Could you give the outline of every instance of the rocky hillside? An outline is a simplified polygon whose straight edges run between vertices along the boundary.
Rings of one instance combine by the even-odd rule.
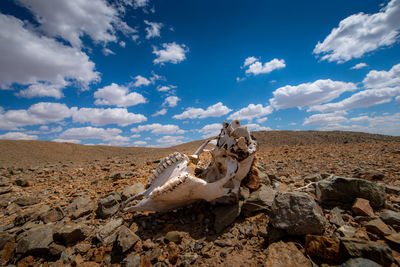
[[[255,132],[260,145],[258,153],[259,186],[241,186],[239,203],[231,205],[212,205],[203,201],[169,213],[124,213],[121,206],[125,199],[143,190],[149,176],[160,158],[175,150],[193,152],[200,142],[195,142],[165,149],[100,147],[25,141],[0,141],[0,265],[36,266],[274,266],[400,266],[400,141],[398,137],[337,132]]]

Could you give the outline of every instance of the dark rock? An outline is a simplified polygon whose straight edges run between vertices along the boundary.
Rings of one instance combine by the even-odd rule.
[[[113,219],[106,223],[104,226],[100,228],[96,235],[97,239],[99,239],[102,243],[107,244],[112,244],[115,240],[117,236],[117,228],[121,226],[123,223],[123,218],[119,218],[117,219]]]
[[[104,219],[109,217],[113,215],[119,210],[120,206],[121,199],[118,193],[112,193],[98,200],[98,207],[96,213],[99,217]]]
[[[349,178],[341,177],[337,176],[337,177],[328,178],[317,182],[316,187],[316,195],[319,202],[326,205],[333,205],[346,204],[353,203],[356,198],[360,198],[369,199],[371,206],[377,208],[383,206],[386,198],[385,187],[381,185],[365,180],[354,178]]]
[[[280,267],[285,267],[289,266],[298,267],[308,267],[312,266],[310,261],[301,253],[294,243],[291,242],[285,243],[281,241],[276,243],[269,245],[266,251],[266,259],[263,266]]]
[[[49,245],[53,241],[54,225],[45,225],[40,227],[34,228],[26,232],[22,238],[18,242],[16,248],[16,253],[21,254],[45,254],[49,252]]]
[[[260,188],[256,191],[252,192],[248,198],[244,201],[242,208],[243,211],[254,212],[264,210],[270,211],[271,209],[272,204],[277,193],[277,191],[270,188],[263,184],[261,184]]]
[[[311,257],[315,257],[333,262],[340,262],[341,257],[340,248],[340,240],[331,238],[326,236],[306,235],[305,246],[307,254],[311,256]]]
[[[355,175],[357,176],[355,177],[369,180],[382,180],[384,178],[384,174],[381,172],[374,170],[369,170],[365,171],[361,171]]]
[[[365,225],[366,229],[370,232],[377,234],[381,236],[389,235],[394,232],[381,220],[379,219],[375,219],[373,220],[372,220]]]
[[[369,203],[369,201],[365,199],[361,198],[356,198],[356,199],[352,207],[352,210],[355,215],[362,216],[367,216],[374,217],[375,215],[373,210]]]
[[[33,182],[31,178],[27,178],[26,177],[22,178],[18,178],[14,180],[16,181],[14,183],[18,186],[25,187],[29,186],[33,184]]]
[[[67,245],[72,245],[76,243],[85,239],[88,235],[89,230],[88,229],[87,225],[86,225],[82,223],[75,223],[71,222],[57,228],[54,234],[54,240],[58,242],[60,242]]]
[[[242,202],[239,202],[232,205],[219,206],[215,208],[214,212],[215,214],[215,219],[214,228],[217,233],[219,233],[228,226],[231,225],[240,214],[241,210]]]
[[[356,229],[353,227],[348,225],[344,225],[339,228],[338,228],[337,232],[343,237],[350,238],[354,237],[355,233],[356,233]]]
[[[127,267],[140,267],[141,265],[141,258],[139,254],[130,254],[132,255],[128,255],[124,260],[123,259],[122,266]]]
[[[181,242],[182,238],[182,234],[178,231],[172,231],[168,232],[165,236],[165,240],[166,239],[171,242],[173,242],[179,244]]]
[[[337,206],[330,211],[330,214],[329,221],[334,224],[338,226],[342,226],[346,224],[345,223],[342,217],[342,215],[341,211]]]
[[[131,177],[135,174],[133,172],[129,171],[116,171],[118,172],[114,172],[110,174],[110,178],[114,181],[122,179],[126,179]]]
[[[141,183],[136,183],[127,187],[122,191],[121,196],[122,200],[124,201],[129,198],[142,192],[145,190],[144,185]]]
[[[43,213],[39,216],[41,220],[45,223],[55,222],[61,220],[64,216],[64,214],[61,208],[57,207],[56,208],[49,210]]]
[[[385,185],[385,189],[386,193],[390,194],[399,195],[400,195],[400,187],[396,186],[389,185]]]
[[[321,180],[321,176],[317,173],[312,173],[314,174],[310,174],[303,177],[304,181],[304,182],[308,183],[313,182],[317,182]]]
[[[37,197],[32,197],[26,196],[28,197],[22,197],[15,200],[14,203],[20,206],[28,206],[36,204],[40,202],[40,199]]]
[[[390,266],[394,260],[391,249],[384,243],[379,242],[367,241],[355,239],[342,239],[341,241],[345,251],[350,257],[355,258],[360,257],[369,259],[378,263],[384,266]]]
[[[2,250],[6,244],[7,243],[14,240],[14,237],[8,233],[6,232],[0,232],[0,250]]]
[[[0,176],[0,187],[2,187],[9,186],[10,184],[10,179],[6,177],[2,176]]]
[[[382,267],[381,265],[375,262],[365,258],[352,258],[347,261],[339,266],[340,267]]]
[[[276,228],[285,230],[288,234],[292,235],[321,234],[324,230],[325,224],[327,223],[321,209],[311,196],[307,195],[306,193],[296,192],[285,192],[287,193],[278,194],[272,206],[271,217],[272,225]]]
[[[123,225],[119,228],[118,232],[117,241],[118,245],[122,250],[123,254],[124,253],[130,249],[140,240],[140,238],[128,228],[126,226]]]
[[[55,257],[60,257],[60,256],[62,253],[66,248],[65,246],[55,243],[51,243],[49,247],[49,251],[50,255],[54,256]]]
[[[379,217],[386,223],[390,225],[393,225],[400,226],[400,213],[398,212],[393,211],[389,210],[382,211],[384,212],[379,213]]]
[[[84,216],[92,212],[94,208],[93,207],[93,203],[91,199],[86,197],[80,197],[76,199],[67,207],[67,215],[73,219],[76,219],[80,217]]]

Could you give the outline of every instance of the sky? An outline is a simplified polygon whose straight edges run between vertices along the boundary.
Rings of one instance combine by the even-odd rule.
[[[165,147],[218,135],[223,121],[238,119],[251,130],[332,130],[355,131],[400,136],[400,0],[272,1],[206,0],[202,1],[120,0],[115,1],[95,0],[2,0],[0,4],[0,139],[52,141],[94,145]]]

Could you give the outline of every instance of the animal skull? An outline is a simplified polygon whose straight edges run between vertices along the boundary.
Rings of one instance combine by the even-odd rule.
[[[125,205],[125,211],[133,212],[136,211],[165,211],[174,209],[194,202],[199,200],[228,202],[233,198],[237,200],[240,186],[242,179],[246,177],[252,165],[257,147],[257,143],[250,133],[247,127],[241,126],[239,121],[235,120],[230,123],[224,122],[220,133],[218,137],[206,141],[198,148],[194,155],[188,156],[182,153],[176,152],[163,159],[154,171],[150,179],[150,185],[147,190],[126,200]],[[212,160],[208,167],[204,169],[196,168],[199,159],[199,155],[204,152],[211,152]],[[205,149],[206,145],[216,139],[215,147],[210,151]],[[145,197],[135,206],[133,201],[141,196]],[[197,177],[194,175],[196,170]]]

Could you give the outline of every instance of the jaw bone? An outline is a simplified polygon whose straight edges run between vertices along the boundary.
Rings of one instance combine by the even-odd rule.
[[[213,150],[209,151],[204,149],[211,140],[208,140],[198,148],[194,155],[189,156],[176,152],[165,158],[160,162],[150,178],[150,185],[147,190],[126,200],[125,205],[125,211],[133,212],[136,211],[166,211],[187,205],[200,200],[225,202],[232,198],[237,199],[239,187],[242,180],[248,173],[252,164],[257,147],[257,143],[251,135],[247,127],[240,126],[240,122],[236,120],[229,124],[225,121]],[[193,174],[199,159],[199,155],[205,152],[211,152],[212,160],[207,168],[202,170],[201,174],[197,177]],[[136,206],[132,201],[140,197],[144,197]]]

